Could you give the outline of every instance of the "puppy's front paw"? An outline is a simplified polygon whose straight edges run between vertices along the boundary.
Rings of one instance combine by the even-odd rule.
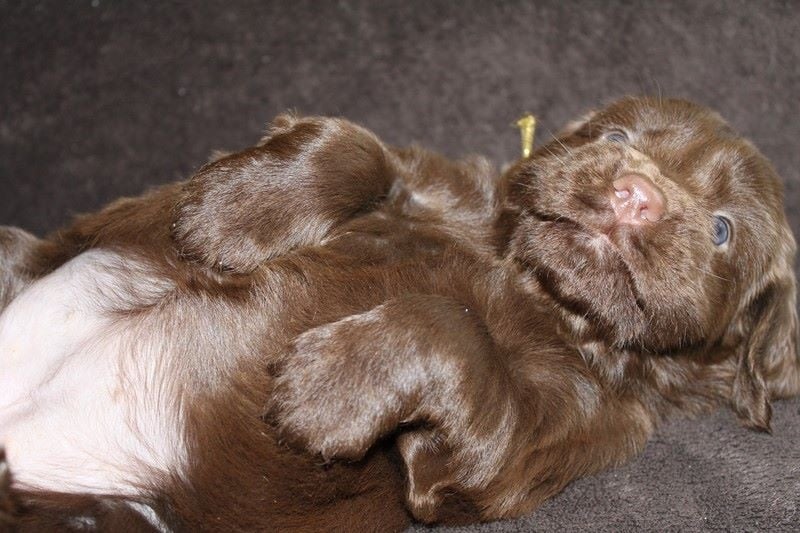
[[[396,171],[382,144],[373,134],[342,119],[285,117],[279,117],[268,136],[258,145],[213,161],[204,167],[185,184],[182,198],[176,207],[172,233],[178,252],[183,256],[219,270],[247,273],[266,261],[300,247],[318,245],[334,227],[375,208],[391,187]]]
[[[395,422],[390,407],[398,405],[390,386],[384,387],[378,382],[385,377],[378,368],[371,368],[369,357],[370,342],[377,342],[376,338],[364,334],[364,324],[359,322],[363,317],[356,316],[310,330],[297,338],[284,363],[281,374],[274,381],[269,414],[278,426],[281,437],[291,443],[320,454],[326,459],[337,458],[355,460],[361,459],[374,442]]]
[[[327,227],[319,227],[319,215],[314,209],[318,194],[313,183],[324,172],[313,164],[304,161],[314,156],[315,142],[321,134],[322,126],[315,121],[279,117],[267,138],[257,145],[236,153],[219,153],[184,185],[182,197],[175,207],[171,233],[179,254],[185,258],[199,262],[216,270],[243,273],[252,271],[265,261],[305,242],[317,240]]]

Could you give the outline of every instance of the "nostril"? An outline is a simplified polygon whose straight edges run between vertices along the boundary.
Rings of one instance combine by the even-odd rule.
[[[619,222],[630,224],[639,224],[658,221],[663,215],[665,211],[665,203],[663,195],[660,190],[650,179],[640,174],[627,174],[613,181],[613,191],[609,196],[612,207]]]
[[[616,189],[615,187],[615,194],[617,198],[624,199],[628,198],[630,195],[630,190],[626,188],[620,189]]]

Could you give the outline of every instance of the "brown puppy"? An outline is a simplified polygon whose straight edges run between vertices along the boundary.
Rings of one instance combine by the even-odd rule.
[[[575,478],[624,460],[639,451],[659,420],[675,410],[691,413],[728,403],[751,428],[769,429],[769,399],[800,393],[793,263],[795,244],[782,213],[780,184],[765,159],[714,114],[686,102],[628,98],[571,126],[557,139],[511,169],[499,184],[484,161],[451,162],[421,150],[390,150],[368,132],[342,120],[281,117],[260,145],[209,164],[189,181],[117,203],[43,242],[10,232],[4,241],[2,301],[10,302],[0,320],[0,441],[6,447],[23,524],[110,528],[135,515],[141,527],[206,530],[400,528],[405,518],[395,491],[403,485],[407,507],[420,520],[495,518],[525,513]],[[281,445],[267,422],[275,423],[285,440],[327,458],[366,459],[326,469]],[[388,448],[395,441],[407,480],[397,478]],[[38,340],[48,327],[60,341]],[[90,425],[73,413],[96,412]]]
[[[505,178],[497,236],[502,258],[497,266],[463,268],[447,288],[436,287],[436,295],[403,295],[371,310],[306,332],[297,339],[273,394],[276,417],[285,434],[327,457],[358,458],[377,437],[401,428],[397,442],[408,471],[407,501],[416,518],[435,521],[443,495],[454,491],[472,502],[484,519],[516,515],[532,509],[571,480],[623,460],[640,450],[660,419],[674,411],[695,413],[722,402],[731,406],[747,427],[769,431],[770,399],[800,393],[800,366],[793,266],[795,243],[782,212],[781,187],[768,162],[746,141],[736,136],[716,114],[682,101],[626,99],[571,126],[560,137],[511,169]]]

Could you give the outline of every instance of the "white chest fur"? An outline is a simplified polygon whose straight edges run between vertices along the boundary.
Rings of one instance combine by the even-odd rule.
[[[174,287],[149,273],[147,265],[124,259],[110,251],[94,250],[84,253],[27,288],[0,314],[0,446],[4,446],[15,486],[30,489],[132,496],[156,476],[167,472],[180,475],[185,461],[186,448],[179,393],[167,377],[175,358],[162,328],[154,328],[135,313],[127,315],[125,311],[156,303]]]

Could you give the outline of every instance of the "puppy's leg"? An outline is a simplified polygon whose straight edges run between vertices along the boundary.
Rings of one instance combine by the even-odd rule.
[[[19,228],[4,226],[0,226],[0,312],[4,309],[13,298],[29,283],[38,276],[38,264],[37,253],[43,241]]]
[[[409,475],[408,502],[417,519],[435,520],[443,497],[450,491],[465,494],[483,489],[503,467],[513,432],[524,416],[518,408],[515,389],[490,337],[470,310],[452,300],[437,296],[411,295],[394,299],[369,311],[308,331],[297,338],[274,385],[272,413],[285,438],[329,458],[360,459],[376,440],[401,428],[404,432],[397,441]]]
[[[4,531],[15,523],[15,506],[13,503],[10,492],[10,485],[11,481],[10,474],[5,458],[5,452],[0,448],[0,531]]]
[[[262,143],[244,151],[223,157],[206,165],[186,185],[175,212],[173,235],[180,253],[212,267],[237,272],[249,272],[264,261],[297,247],[319,243],[336,225],[375,207],[389,191],[395,172],[391,154],[372,133],[344,120],[328,118],[299,118],[283,116],[276,119],[270,134]]]

